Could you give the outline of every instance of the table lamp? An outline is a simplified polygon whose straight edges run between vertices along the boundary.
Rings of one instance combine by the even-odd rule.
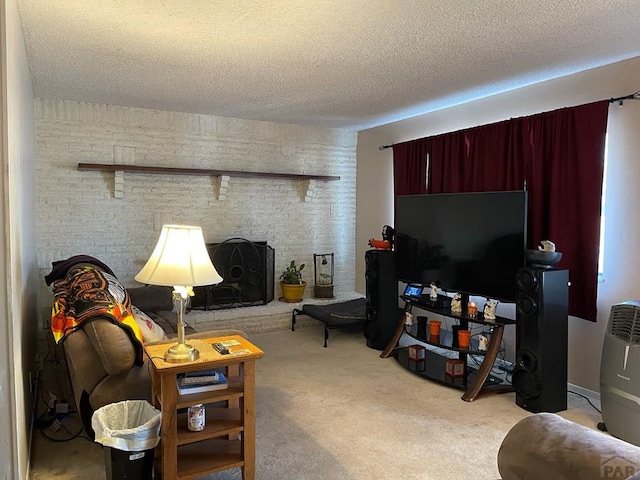
[[[169,348],[164,357],[165,362],[178,363],[196,360],[199,356],[198,350],[194,347],[185,343],[185,326],[183,318],[189,295],[193,295],[192,287],[217,284],[223,281],[211,261],[206,248],[201,228],[197,226],[173,225],[163,225],[159,239],[151,256],[139,273],[135,277],[136,281],[146,284],[173,287],[172,297],[178,318],[177,329],[177,343]]]

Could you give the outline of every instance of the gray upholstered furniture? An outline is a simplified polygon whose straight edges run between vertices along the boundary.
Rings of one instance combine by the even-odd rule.
[[[552,413],[540,413],[525,418],[519,422],[508,432],[501,445],[498,455],[498,468],[503,480],[600,480],[610,478],[639,480],[640,476],[640,448],[603,432],[583,426]]]

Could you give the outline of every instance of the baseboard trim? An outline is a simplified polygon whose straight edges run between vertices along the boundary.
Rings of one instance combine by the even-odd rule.
[[[567,385],[569,390],[585,396],[586,397],[600,409],[601,402],[600,397],[600,393],[585,388],[574,384],[568,383]]]

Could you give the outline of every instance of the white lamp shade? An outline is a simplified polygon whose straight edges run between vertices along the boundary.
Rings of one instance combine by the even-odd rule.
[[[221,282],[222,278],[217,272],[208,255],[201,228],[196,226],[174,225],[164,225],[156,246],[151,256],[145,265],[135,278],[140,283],[164,286],[192,286],[213,285]]]

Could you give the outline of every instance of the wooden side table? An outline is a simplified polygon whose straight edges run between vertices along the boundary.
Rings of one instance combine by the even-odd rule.
[[[243,480],[253,480],[255,475],[255,361],[265,353],[242,336],[228,336],[188,340],[188,342],[199,350],[200,358],[192,362],[176,364],[164,362],[163,355],[172,343],[144,346],[145,353],[151,360],[152,399],[155,407],[162,410],[161,440],[155,452],[155,478],[168,480],[179,479],[191,479],[210,473],[237,467],[241,467]],[[179,395],[177,389],[177,374],[208,370],[225,368],[229,388],[209,392]],[[197,432],[189,431],[187,414],[178,411],[197,404],[205,405],[205,429]],[[235,343],[229,347],[231,354],[221,355],[211,346],[215,342]]]

